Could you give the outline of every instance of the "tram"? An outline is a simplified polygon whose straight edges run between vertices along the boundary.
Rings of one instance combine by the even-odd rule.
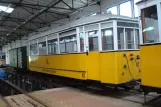
[[[145,94],[148,94],[150,92],[156,92],[161,93],[161,55],[160,57],[161,53],[161,0],[148,0],[144,1],[141,1],[137,3],[139,9],[139,13],[141,14],[140,26],[141,24],[140,34],[141,44],[140,48],[141,64],[141,84]]]
[[[140,60],[139,43],[139,25],[137,19],[120,16],[115,15],[103,14],[94,16],[86,17],[79,19],[58,27],[42,33],[35,35],[29,39],[27,44],[28,54],[28,70],[32,71],[54,75],[64,77],[76,79],[84,81],[95,81],[103,84],[112,85],[123,85],[133,81],[139,80],[141,75],[140,76],[139,64]]]

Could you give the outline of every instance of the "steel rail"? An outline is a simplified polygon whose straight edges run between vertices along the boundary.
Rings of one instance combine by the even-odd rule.
[[[35,97],[30,94],[29,94],[25,91],[13,84],[7,81],[5,81],[1,79],[0,80],[1,81],[12,88],[13,89],[14,89],[19,92],[27,96],[40,104],[45,107],[51,107],[51,106],[39,99]]]

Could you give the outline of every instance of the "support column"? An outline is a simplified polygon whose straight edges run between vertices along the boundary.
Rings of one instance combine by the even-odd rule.
[[[77,52],[80,52],[80,42],[79,31],[79,27],[76,28],[76,32],[77,44]]]
[[[159,35],[159,41],[157,42],[161,42],[161,19],[160,21],[161,17],[161,4],[159,2],[157,5],[157,9],[158,19],[158,23]]]
[[[118,50],[118,39],[117,26],[117,21],[115,19],[113,22],[113,38],[114,50]]]
[[[60,54],[60,43],[59,34],[57,32],[57,36],[58,46],[58,54]]]
[[[48,56],[48,39],[46,35],[46,53]]]
[[[98,38],[98,41],[99,51],[102,51],[102,41],[101,28],[101,24],[99,23]]]

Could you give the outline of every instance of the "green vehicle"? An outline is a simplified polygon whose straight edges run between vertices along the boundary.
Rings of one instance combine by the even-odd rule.
[[[12,49],[9,51],[10,65],[10,66],[16,70],[18,70],[22,71],[27,70],[27,50],[25,49],[27,49],[25,45],[24,47],[23,47]]]

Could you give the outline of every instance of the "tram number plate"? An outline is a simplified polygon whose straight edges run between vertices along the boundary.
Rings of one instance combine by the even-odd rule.
[[[53,69],[51,69],[43,68],[42,71],[44,72],[55,73],[57,72]]]

